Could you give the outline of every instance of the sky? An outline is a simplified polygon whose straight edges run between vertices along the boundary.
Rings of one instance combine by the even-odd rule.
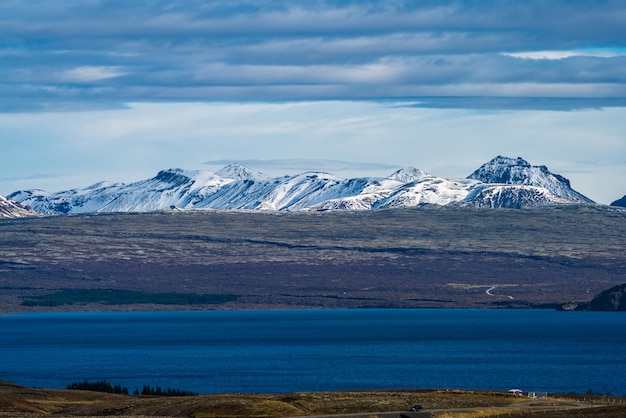
[[[160,170],[174,167],[214,171],[231,162],[240,162],[267,175],[278,176],[311,170],[326,171],[341,177],[386,176],[401,167],[412,166],[441,177],[463,178],[497,155],[523,158],[534,165],[543,165],[569,179],[573,188],[599,203],[609,204],[626,193],[626,1],[479,0],[295,1],[246,0],[237,1],[7,0],[0,2],[0,195],[31,188],[55,191],[86,187],[99,181],[131,182],[153,177]]]

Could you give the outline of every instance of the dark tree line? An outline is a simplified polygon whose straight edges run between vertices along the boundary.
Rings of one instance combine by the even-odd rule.
[[[100,392],[118,394],[129,394],[128,389],[118,384],[112,386],[108,381],[104,381],[92,382],[85,381],[81,382],[76,382],[71,384],[66,387],[67,389],[80,390],[86,390]]]
[[[84,381],[82,382],[76,382],[69,385],[65,388],[73,390],[84,390],[108,393],[117,394],[129,394],[129,389],[118,384],[112,385],[107,381],[92,382]],[[140,393],[138,389],[133,390],[133,395],[152,396],[188,396],[197,395],[197,393],[184,390],[170,388],[162,389],[160,386],[152,387],[148,385],[144,385]]]
[[[146,396],[188,396],[197,395],[194,392],[177,389],[168,388],[164,389],[158,386],[154,387],[148,386],[144,386],[142,390],[141,395]],[[137,390],[135,394],[139,394]]]

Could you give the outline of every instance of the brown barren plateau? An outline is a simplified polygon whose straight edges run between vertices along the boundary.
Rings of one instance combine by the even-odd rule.
[[[418,307],[437,308],[551,307],[570,301],[588,301],[605,289],[626,282],[626,213],[595,206],[575,206],[536,210],[476,209],[431,207],[360,212],[295,213],[270,213],[223,211],[167,211],[148,213],[113,213],[0,220],[0,311],[155,309],[246,309]],[[113,305],[79,303],[52,307],[22,306],[23,298],[55,293],[67,289],[118,289],[157,293],[161,292],[238,295],[236,300],[217,305],[159,305],[155,304]]]

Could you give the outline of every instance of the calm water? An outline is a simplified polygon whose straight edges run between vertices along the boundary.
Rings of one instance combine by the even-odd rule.
[[[558,312],[547,310],[378,310],[171,312],[18,314],[0,317],[0,379],[31,386],[61,388],[74,381],[105,380],[133,389],[149,385],[191,390],[201,393],[232,392],[282,392],[382,388],[457,388],[507,390],[514,387],[533,391],[626,394],[626,315],[617,313],[583,312]]]

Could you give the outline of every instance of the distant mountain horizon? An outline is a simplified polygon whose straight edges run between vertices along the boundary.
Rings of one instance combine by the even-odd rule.
[[[6,197],[41,214],[68,214],[72,213],[153,211],[171,208],[190,209],[225,209],[281,211],[373,210],[427,205],[499,208],[534,208],[567,204],[590,204],[595,203],[572,188],[567,178],[549,171],[546,166],[534,166],[521,158],[511,158],[499,155],[480,167],[464,179],[448,179],[434,176],[414,167],[402,168],[385,177],[359,177],[346,179],[321,171],[311,171],[279,177],[269,177],[238,163],[232,163],[215,172],[177,168],[162,170],[154,178],[130,183],[118,183],[100,182],[81,189],[73,189],[52,193],[36,189],[17,191]]]

